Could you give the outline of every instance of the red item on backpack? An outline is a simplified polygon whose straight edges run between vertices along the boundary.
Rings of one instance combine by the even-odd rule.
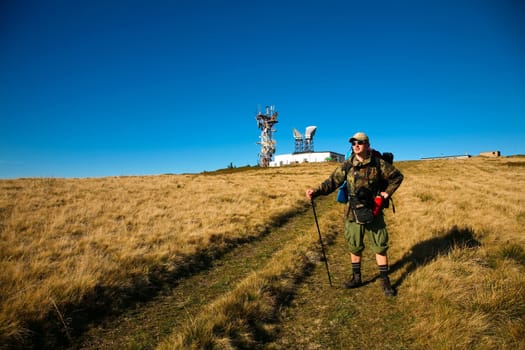
[[[374,200],[373,215],[375,216],[381,211],[384,198],[381,196],[376,196]]]

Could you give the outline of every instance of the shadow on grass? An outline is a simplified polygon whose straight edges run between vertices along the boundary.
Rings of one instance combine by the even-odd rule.
[[[480,246],[480,242],[475,239],[471,228],[461,228],[454,225],[450,230],[430,239],[415,244],[402,258],[390,266],[390,274],[404,268],[404,270],[400,277],[392,285],[397,288],[402,284],[409,274],[415,271],[419,267],[424,266],[432,261],[437,257],[446,255],[455,249],[470,248],[475,248]]]
[[[60,304],[60,318],[55,311],[50,311],[45,319],[36,321],[28,321],[26,325],[30,336],[12,342],[6,349],[57,349],[76,348],[82,336],[90,326],[120,315],[126,310],[133,307],[142,302],[147,302],[163,292],[168,292],[177,286],[180,280],[212,268],[215,262],[226,254],[243,245],[259,241],[276,229],[286,224],[291,220],[309,210],[310,206],[305,204],[271,218],[266,225],[255,230],[253,234],[243,237],[231,238],[221,234],[214,235],[210,240],[210,244],[197,250],[194,254],[183,257],[171,268],[164,266],[150,266],[148,275],[129,276],[129,283],[124,287],[101,285],[96,286],[90,294],[84,295],[78,303]],[[4,349],[1,344],[0,349]]]

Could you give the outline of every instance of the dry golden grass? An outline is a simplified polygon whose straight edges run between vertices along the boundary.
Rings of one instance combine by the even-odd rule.
[[[395,242],[391,255],[403,255],[413,261],[405,266],[406,286],[402,300],[414,320],[408,334],[413,343],[413,348],[456,349],[524,348],[525,343],[525,238],[523,227],[525,223],[525,157],[496,159],[476,158],[464,160],[450,160],[407,162],[399,165],[405,174],[405,181],[396,194],[396,203],[400,209],[390,220]]]
[[[303,206],[303,189],[321,180],[326,172],[334,168],[334,163],[315,168],[257,169],[222,174],[174,175],[143,177],[120,177],[93,179],[55,179],[51,178],[7,180],[0,181],[0,344],[7,339],[23,340],[28,334],[28,323],[40,322],[66,308],[84,307],[98,298],[112,299],[111,303],[118,304],[119,299],[149,285],[149,280],[160,272],[166,274],[177,270],[201,250],[211,246],[211,255],[229,242],[257,236],[279,218],[293,213]]]
[[[305,209],[304,189],[322,181],[336,165],[332,164],[311,164],[277,169],[256,169],[234,173],[66,180],[62,179],[28,179],[0,181],[0,343],[7,339],[24,339],[29,323],[41,321],[65,309],[95,301],[94,296],[112,301],[152,283],[152,279],[197,263],[202,250],[219,251],[231,242],[249,239],[269,229],[274,222]],[[404,348],[461,349],[525,348],[525,237],[522,232],[525,221],[525,157],[515,158],[417,161],[397,163],[406,179],[395,196],[396,214],[387,213],[392,241],[390,253],[393,280],[402,286],[401,294],[389,305],[404,315],[396,327],[406,340]],[[315,232],[298,238],[276,254],[265,268],[255,272],[228,293],[208,306],[180,332],[162,342],[161,348],[200,348],[205,344],[224,349],[256,345],[256,332],[272,332],[268,317],[275,317],[280,291],[287,290],[304,271],[304,258],[315,243]],[[332,226],[322,226],[323,233],[334,232],[341,224],[342,207],[330,214]],[[358,323],[377,328],[376,318],[362,315]],[[101,288],[106,294],[96,294]]]
[[[525,239],[523,235],[525,170],[525,158],[491,159],[476,158],[465,160],[447,160],[404,162],[397,164],[406,175],[405,182],[395,196],[397,214],[388,213],[393,241],[391,252],[393,282],[402,283],[402,293],[390,303],[377,299],[373,289],[363,289],[364,299],[355,300],[368,306],[367,313],[361,314],[349,313],[366,335],[371,328],[384,335],[383,327],[394,328],[395,339],[381,341],[393,348],[422,349],[512,349],[525,347]],[[184,331],[178,330],[160,345],[159,349],[213,348],[218,349],[252,348],[259,344],[252,338],[262,332],[256,328],[268,326],[263,317],[272,314],[278,306],[265,290],[274,284],[276,280],[289,281],[280,271],[293,271],[313,242],[311,233],[291,244],[292,249],[284,249],[258,274],[247,278],[228,294],[218,299],[187,325]],[[334,347],[327,345],[320,348],[341,349],[351,346],[366,348],[372,340],[361,343],[353,328],[341,327],[338,339],[347,340]],[[391,309],[399,324],[378,324],[377,311],[389,304],[382,313],[386,315]],[[300,307],[311,309],[305,314],[314,314],[318,300],[311,299],[308,304]],[[337,298],[347,294],[345,290],[330,290],[328,294]],[[336,307],[327,314],[345,314],[337,302]],[[336,210],[331,213],[333,221],[340,226]],[[259,325],[246,326],[255,319],[259,316]],[[322,232],[333,232],[338,229],[324,227]],[[287,340],[286,345],[294,344],[294,340]]]
[[[204,308],[196,318],[188,321],[182,331],[178,330],[160,344],[157,349],[161,350],[176,349],[250,349],[260,347],[262,340],[275,335],[276,315],[283,300],[291,295],[307,270],[321,258],[320,253],[316,247],[318,245],[316,229],[310,225],[310,230],[302,232],[282,249],[275,253],[265,267],[251,274],[242,281],[231,291]],[[320,226],[325,244],[332,240],[340,226],[340,210],[332,212]]]

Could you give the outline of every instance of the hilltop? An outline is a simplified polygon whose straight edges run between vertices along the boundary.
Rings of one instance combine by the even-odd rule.
[[[1,348],[180,348],[343,349],[352,346],[366,348],[382,347],[394,349],[515,348],[525,347],[525,248],[522,228],[525,223],[524,201],[525,160],[522,156],[490,159],[441,160],[397,162],[406,179],[394,198],[397,213],[386,211],[391,237],[391,277],[400,294],[394,298],[384,298],[379,287],[372,254],[366,249],[364,262],[365,286],[351,291],[338,287],[351,270],[341,231],[343,207],[331,195],[317,201],[318,213],[334,287],[329,287],[310,205],[304,198],[304,189],[322,181],[337,164],[307,164],[282,168],[255,168],[221,173],[90,179],[25,179],[0,181],[1,277]]]

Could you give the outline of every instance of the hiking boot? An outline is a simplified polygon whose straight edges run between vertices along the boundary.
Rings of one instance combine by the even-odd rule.
[[[382,288],[386,296],[395,296],[396,294],[396,292],[391,285],[390,281],[388,277],[384,278],[381,278],[382,284]]]
[[[351,279],[343,283],[343,287],[349,289],[356,288],[362,285],[361,276],[360,274],[353,274]]]

